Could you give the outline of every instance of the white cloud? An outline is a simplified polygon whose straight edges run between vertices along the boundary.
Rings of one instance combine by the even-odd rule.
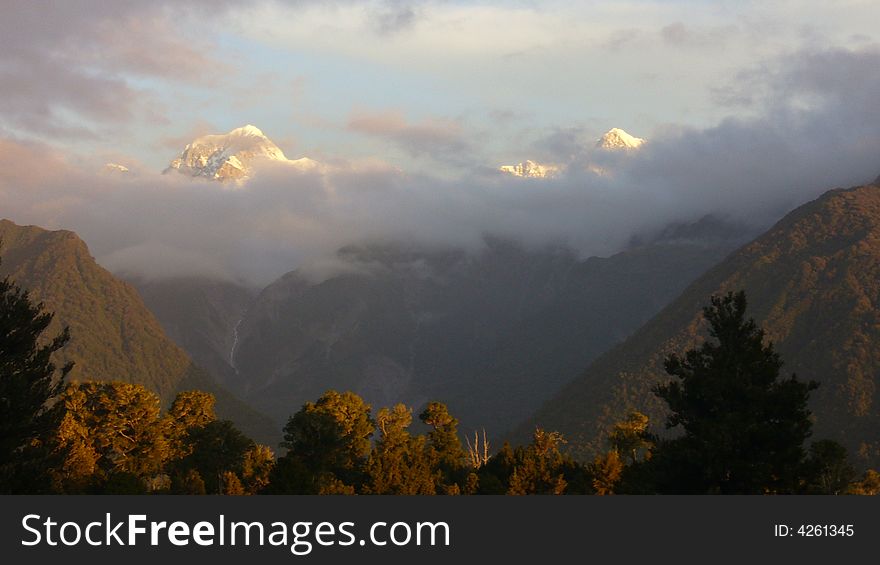
[[[726,120],[705,129],[677,127],[659,133],[637,152],[615,153],[596,151],[576,135],[555,141],[569,172],[558,179],[525,181],[489,171],[471,172],[454,181],[410,174],[385,166],[338,163],[321,171],[302,173],[283,166],[264,166],[241,190],[177,175],[143,174],[139,176],[98,175],[39,146],[6,140],[0,148],[0,210],[13,221],[74,229],[86,239],[99,259],[114,268],[159,277],[188,271],[264,283],[298,265],[311,262],[319,273],[328,269],[327,259],[342,245],[373,240],[404,240],[434,245],[479,246],[484,233],[516,238],[531,246],[566,241],[585,255],[608,254],[623,248],[633,235],[657,230],[671,222],[694,220],[710,212],[765,226],[796,206],[831,188],[871,181],[880,171],[880,111],[874,70],[880,66],[880,51],[871,48],[855,51],[839,50],[801,54],[779,60],[764,79],[779,96],[765,100],[759,118]],[[806,92],[818,95],[823,102],[807,110],[785,102]],[[597,164],[613,173],[602,177],[586,171],[588,164]],[[838,80],[841,75],[856,79],[857,85]],[[406,122],[390,120],[405,130]]]

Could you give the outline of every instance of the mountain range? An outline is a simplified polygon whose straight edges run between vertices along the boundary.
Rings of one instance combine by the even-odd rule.
[[[880,235],[880,188],[875,184],[844,190],[833,190],[791,212],[768,231],[701,275],[686,290],[639,330],[590,364],[586,371],[551,398],[513,436],[522,440],[538,425],[563,432],[579,456],[588,458],[605,448],[605,438],[612,425],[634,408],[650,416],[656,431],[663,432],[664,405],[649,391],[654,384],[668,380],[661,363],[668,353],[680,353],[706,337],[701,311],[711,295],[744,289],[748,295],[750,315],[764,328],[785,363],[783,370],[821,384],[810,400],[815,426],[814,439],[833,439],[841,442],[861,465],[877,465],[880,460],[880,399],[877,384],[880,367]]]
[[[565,168],[557,164],[541,163],[531,160],[527,160],[514,165],[502,165],[497,169],[502,173],[518,177],[543,179],[558,177]],[[633,136],[619,128],[612,128],[601,136],[596,142],[596,148],[608,151],[626,151],[638,149],[647,140]],[[598,175],[608,174],[606,169],[594,164],[589,164],[586,169]]]
[[[880,412],[875,394],[880,355],[874,345],[880,337],[880,188],[875,185],[833,191],[796,209],[755,240],[756,230],[711,215],[633,238],[623,251],[607,257],[581,257],[565,246],[534,248],[487,234],[478,249],[421,246],[405,242],[352,243],[335,252],[333,272],[317,272],[305,264],[262,288],[202,277],[121,280],[98,265],[76,233],[0,222],[3,244],[0,274],[11,276],[57,314],[52,331],[69,324],[74,338],[59,360],[76,362],[72,379],[121,380],[145,384],[167,402],[181,389],[200,388],[218,395],[217,411],[257,439],[275,445],[281,422],[329,389],[352,390],[377,409],[402,402],[419,409],[430,401],[443,401],[460,421],[462,431],[485,429],[494,440],[507,437],[526,443],[536,426],[563,432],[574,455],[586,460],[604,449],[607,432],[632,409],[649,415],[654,431],[663,434],[664,408],[649,390],[664,379],[661,362],[666,354],[684,351],[706,336],[700,313],[712,294],[745,289],[753,316],[767,331],[791,372],[822,383],[811,399],[817,439],[838,439],[864,466],[880,463]],[[307,158],[292,161],[258,129],[248,125],[226,134],[204,136],[191,142],[165,172],[243,185],[262,161],[308,170],[322,165]],[[596,142],[599,150],[637,151],[646,141],[614,128]],[[562,170],[530,161],[504,169],[505,174],[544,179]],[[126,174],[118,166],[108,172]]]
[[[64,230],[50,231],[34,226],[20,226],[8,220],[0,220],[0,240],[2,244],[0,276],[8,276],[43,304],[45,310],[56,313],[48,331],[51,336],[68,325],[72,341],[58,354],[57,363],[75,362],[69,380],[121,381],[141,384],[153,391],[167,404],[181,390],[200,389],[216,394],[218,415],[235,421],[246,432],[262,440],[270,438],[277,444],[278,425],[251,409],[224,389],[206,372],[194,364],[184,350],[167,337],[161,326],[133,286],[119,279],[96,263],[85,243],[73,232]]]
[[[337,254],[341,272],[317,282],[306,268],[290,272],[261,291],[236,328],[237,342],[233,358],[235,378],[223,383],[265,413],[285,419],[296,407],[330,389],[355,391],[376,407],[402,402],[418,407],[435,400],[444,401],[467,428],[485,428],[497,437],[517,423],[604,350],[622,340],[681,291],[687,283],[725,255],[747,236],[716,220],[717,238],[683,239],[672,234],[607,258],[580,259],[563,246],[530,251],[515,243],[487,237],[482,250],[426,249],[398,244],[344,247]]]

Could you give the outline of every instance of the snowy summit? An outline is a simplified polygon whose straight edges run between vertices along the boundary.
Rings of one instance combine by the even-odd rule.
[[[527,160],[516,165],[506,165],[499,167],[499,171],[515,176],[529,178],[551,178],[556,176],[559,172],[559,167],[555,165],[537,163],[531,160]]]
[[[199,137],[185,147],[180,156],[173,160],[165,172],[176,171],[190,176],[208,178],[213,180],[242,182],[248,178],[255,163],[264,160],[288,163],[303,169],[310,169],[317,166],[317,162],[307,158],[289,160],[278,146],[263,134],[259,128],[249,124],[224,134],[213,134]]]
[[[602,149],[616,150],[621,149],[627,150],[632,149],[636,149],[645,143],[645,139],[636,137],[629,134],[625,131],[619,128],[612,128],[601,137],[597,142],[596,147]]]

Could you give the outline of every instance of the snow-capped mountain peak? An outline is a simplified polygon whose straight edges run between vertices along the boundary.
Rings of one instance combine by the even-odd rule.
[[[174,170],[190,176],[208,178],[213,180],[242,182],[247,179],[256,163],[262,160],[277,161],[291,164],[301,169],[310,169],[317,166],[317,162],[307,158],[292,160],[287,159],[282,150],[255,126],[249,124],[232,130],[225,134],[212,134],[199,137],[186,146],[180,155],[171,162],[166,172]]]
[[[529,178],[551,178],[557,176],[560,171],[559,165],[543,164],[531,160],[527,160],[515,165],[504,165],[499,167],[499,171],[508,174],[515,176]]]
[[[130,172],[129,168],[121,164],[110,162],[105,163],[100,172],[103,174],[126,174]]]
[[[265,137],[262,131],[257,127],[250,124],[245,124],[247,125],[231,130],[228,135],[248,135],[252,136]]]
[[[645,143],[645,139],[633,136],[622,129],[618,128],[612,128],[601,137],[597,142],[596,147],[603,149],[622,149],[626,150],[631,149],[636,149]]]

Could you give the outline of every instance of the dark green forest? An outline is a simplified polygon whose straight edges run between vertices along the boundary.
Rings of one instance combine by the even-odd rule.
[[[692,349],[665,358],[668,381],[652,391],[668,407],[664,433],[652,433],[648,417],[636,411],[616,424],[606,438],[607,450],[589,462],[574,460],[561,433],[536,428],[528,445],[495,447],[485,433],[463,435],[456,419],[442,402],[431,402],[418,414],[402,403],[375,411],[355,393],[330,391],[299,408],[286,423],[280,452],[252,441],[227,420],[216,418],[212,394],[196,390],[180,392],[164,412],[160,398],[141,384],[68,380],[73,364],[55,366],[54,359],[70,341],[70,330],[52,331],[53,316],[8,277],[0,282],[0,491],[7,493],[200,494],[250,495],[261,494],[525,495],[530,494],[878,494],[880,477],[873,469],[860,474],[849,464],[846,449],[837,442],[813,438],[808,398],[821,384],[782,373],[783,362],[754,321],[748,317],[745,293],[713,296],[702,314],[710,326],[709,339]]]

